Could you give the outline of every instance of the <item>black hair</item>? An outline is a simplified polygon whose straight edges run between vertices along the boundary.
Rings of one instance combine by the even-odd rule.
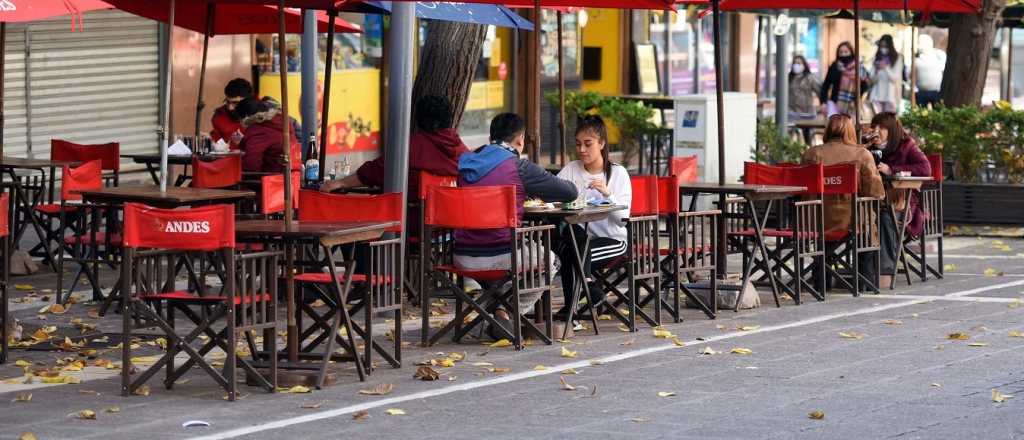
[[[448,99],[442,96],[432,95],[427,95],[418,99],[415,110],[416,114],[416,125],[419,130],[427,132],[436,132],[445,129],[452,128],[453,120],[453,112],[452,107]]]
[[[224,95],[227,97],[236,97],[247,98],[252,97],[254,93],[252,84],[248,81],[242,78],[235,78],[228,82],[224,90]]]
[[[517,114],[511,113],[502,113],[493,118],[490,125],[490,138],[491,142],[503,142],[510,143],[518,136],[525,132],[525,120]]]
[[[890,65],[894,65],[899,59],[899,54],[896,50],[894,42],[892,36],[888,34],[883,34],[876,43],[876,45],[881,45],[882,43],[886,43],[889,50],[888,54],[884,55],[876,51],[875,60],[879,60],[883,58],[887,58]]]
[[[240,101],[233,112],[233,116],[236,120],[240,121],[248,117],[261,112],[265,112],[270,109],[270,105],[266,101],[250,96]]]
[[[853,45],[847,41],[843,41],[837,46],[836,53],[836,60],[839,61],[840,59],[840,50],[845,46],[850,53],[851,57],[855,57],[855,53]]]
[[[582,133],[589,133],[597,136],[603,145],[601,151],[601,155],[603,162],[603,166],[606,180],[610,181],[611,177],[612,164],[609,157],[609,150],[607,129],[606,125],[601,117],[597,115],[586,115],[578,120],[577,126],[575,134],[578,135]]]

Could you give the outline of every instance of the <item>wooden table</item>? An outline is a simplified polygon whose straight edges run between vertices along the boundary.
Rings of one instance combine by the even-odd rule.
[[[244,220],[235,223],[236,238],[243,242],[276,243],[285,247],[286,273],[287,340],[286,361],[278,368],[296,370],[313,370],[318,372],[315,385],[319,388],[323,386],[327,369],[332,357],[335,341],[351,354],[351,358],[355,364],[360,381],[365,381],[365,372],[354,340],[355,334],[346,306],[348,291],[352,277],[345,277],[344,289],[339,281],[337,269],[331,257],[332,248],[340,245],[374,240],[382,236],[386,229],[395,226],[398,222],[312,222],[294,221],[288,226],[281,220]],[[300,362],[300,343],[299,336],[302,329],[297,325],[297,308],[294,285],[295,245],[304,242],[315,242],[327,256],[328,269],[340,298],[334,298],[338,307],[331,323],[322,354],[310,353],[314,347],[306,347],[302,349],[305,359],[316,359],[320,362]],[[340,340],[337,334],[342,322],[345,326],[348,340]],[[350,259],[345,262],[345,274],[353,274],[354,262]]]
[[[718,227],[716,264],[719,278],[724,279],[728,276],[726,223],[729,216],[725,209],[727,196],[733,195],[742,197],[749,217],[745,217],[754,225],[756,247],[765,261],[770,261],[769,253],[764,241],[764,228],[772,201],[784,199],[806,190],[806,187],[796,186],[768,185],[699,183],[682,183],[680,187],[680,197],[688,195],[692,196],[689,211],[695,211],[697,197],[703,194],[711,194],[718,195],[720,208],[723,214],[719,216]],[[738,310],[742,294],[749,283],[753,265],[752,263],[745,268],[734,310]],[[778,296],[779,288],[773,272],[769,270],[767,274],[777,306],[780,305]],[[764,215],[759,215],[755,205],[755,201],[769,201],[769,209],[765,210]],[[729,289],[734,288],[723,283],[718,283],[719,289]]]
[[[185,167],[186,171],[177,177],[172,186],[183,186],[190,177],[187,172],[187,168],[192,164],[193,157],[198,156],[204,159],[213,159],[230,155],[239,155],[244,154],[238,150],[234,150],[226,153],[193,154],[187,155],[176,155],[168,154],[167,159],[168,166],[175,165],[180,165]],[[121,155],[122,158],[131,159],[134,163],[145,165],[155,184],[160,185],[159,172],[161,160],[161,154],[146,153],[148,154],[129,154]]]
[[[920,190],[924,183],[933,181],[933,177],[903,176],[883,176],[883,182],[887,188],[894,190],[903,196],[896,198],[903,198],[906,202],[902,217],[897,224],[897,254],[889,288],[892,290],[895,286],[895,279],[898,272],[898,265],[902,262],[906,269],[906,279],[909,286],[911,282],[909,266],[905,263],[906,253],[904,242],[906,229],[912,216],[907,214],[910,208],[910,192]],[[892,215],[894,222],[897,218],[894,203],[896,201],[890,198],[890,191],[886,191],[886,205]]]
[[[537,210],[527,210],[524,214],[524,220],[556,224],[562,222],[572,225],[583,225],[585,231],[588,223],[605,219],[615,212],[620,211],[625,211],[625,216],[628,216],[628,207],[620,205],[612,205],[608,206],[588,206],[580,210],[559,209]],[[579,282],[572,286],[572,299],[569,305],[569,311],[563,331],[562,339],[566,339],[574,317],[581,293],[590,291],[585,288],[586,280],[592,276],[584,271],[584,258],[588,255],[590,242],[589,235],[585,232],[582,238],[578,237],[574,229],[570,228],[570,237],[575,255],[575,261],[570,264],[576,272],[576,276]],[[588,296],[587,306],[590,310],[591,320],[595,334],[599,334],[597,319],[598,312],[593,306]],[[582,253],[578,244],[581,239],[583,243]]]
[[[118,205],[129,202],[141,203],[160,208],[175,208],[183,206],[200,206],[219,203],[232,203],[242,200],[255,197],[255,192],[246,190],[232,190],[179,187],[168,187],[164,193],[157,186],[124,186],[81,192],[85,201]]]
[[[35,248],[43,248],[43,253],[44,262],[48,262],[55,271],[56,265],[50,252],[47,236],[42,226],[43,222],[34,209],[43,201],[41,196],[43,192],[47,193],[47,200],[54,201],[54,193],[56,169],[66,166],[78,166],[80,162],[42,159],[17,158],[3,156],[0,160],[0,172],[7,174],[11,181],[9,184],[14,194],[10,199],[10,209],[12,233],[12,244],[17,247],[27,227],[31,225],[40,239],[40,244]],[[34,197],[29,196],[17,175],[15,170],[38,170],[44,173],[43,179],[48,179],[44,172],[49,169],[49,185],[38,189],[40,196]]]

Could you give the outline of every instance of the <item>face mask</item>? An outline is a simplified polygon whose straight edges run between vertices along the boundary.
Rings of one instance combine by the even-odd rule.
[[[798,74],[800,74],[804,72],[804,66],[801,64],[793,64],[791,68],[793,73]]]
[[[889,48],[885,47],[882,47],[878,49],[880,55],[888,55],[889,51]]]
[[[853,60],[853,56],[851,55],[841,55],[840,57],[839,55],[839,60],[844,63],[848,63],[852,61]]]

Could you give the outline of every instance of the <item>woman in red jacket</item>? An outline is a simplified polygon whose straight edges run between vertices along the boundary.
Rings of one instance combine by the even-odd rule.
[[[240,148],[243,152],[242,163],[244,171],[267,172],[283,172],[284,167],[282,141],[282,129],[285,124],[283,117],[279,112],[279,106],[276,101],[269,98],[259,99],[249,97],[240,102],[235,110],[235,115],[241,122],[244,136],[240,144]],[[300,143],[296,136],[296,129],[293,121],[289,121],[288,126],[290,131],[289,138],[291,146],[292,170],[300,169],[301,157]]]

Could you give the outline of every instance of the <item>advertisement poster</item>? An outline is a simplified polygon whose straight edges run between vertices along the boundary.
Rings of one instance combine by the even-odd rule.
[[[327,153],[334,154],[367,151],[378,151],[380,147],[380,108],[379,91],[380,71],[376,69],[352,69],[333,72],[331,100],[329,111]],[[299,107],[301,91],[301,74],[288,74],[290,115],[302,123]],[[260,90],[264,94],[280,101],[280,77],[274,73],[260,76]],[[318,76],[318,109],[323,107],[323,73]]]

